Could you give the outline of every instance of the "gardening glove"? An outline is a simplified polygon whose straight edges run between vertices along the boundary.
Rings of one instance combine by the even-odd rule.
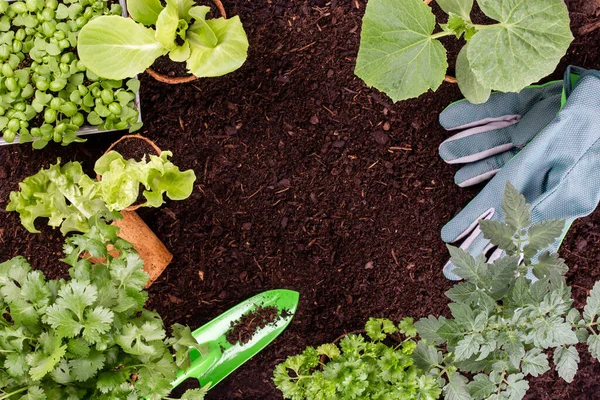
[[[483,237],[478,223],[479,219],[504,220],[500,205],[506,182],[510,181],[532,206],[531,220],[533,224],[552,219],[565,219],[566,223],[562,234],[552,246],[551,250],[557,250],[573,220],[588,215],[596,208],[600,199],[600,178],[597,173],[600,169],[600,72],[569,67],[565,74],[565,91],[568,95],[565,105],[549,124],[544,127],[523,149],[511,158],[476,197],[454,218],[442,228],[442,239],[448,243],[464,240],[460,247],[474,255],[487,254],[492,250],[491,242]],[[449,262],[443,267],[446,278],[457,280],[461,278],[451,272],[455,267]],[[488,257],[488,262],[492,262],[501,256],[502,251],[496,249]],[[572,71],[580,74],[576,83],[572,85]]]
[[[487,103],[474,105],[465,99],[451,104],[441,113],[439,119],[442,126],[449,131],[462,130],[443,142],[439,149],[440,156],[449,164],[467,163],[455,175],[455,183],[462,187],[474,185],[491,178],[522,148],[555,117],[560,108],[563,80],[536,86],[530,86],[517,93],[493,93]]]

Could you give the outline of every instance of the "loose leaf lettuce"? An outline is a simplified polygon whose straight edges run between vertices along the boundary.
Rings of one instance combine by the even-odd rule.
[[[135,203],[140,193],[140,185],[144,188],[143,195],[147,200],[141,205],[149,207],[158,207],[164,203],[163,194],[173,200],[182,200],[190,196],[196,176],[192,170],[182,172],[167,159],[173,154],[167,151],[162,152],[160,156],[150,156],[148,161],[125,160],[119,153],[111,151],[96,161],[95,172],[103,177],[101,181],[93,179],[83,173],[81,165],[77,162],[71,162],[61,166],[60,162],[25,179],[20,185],[21,191],[10,193],[10,201],[7,207],[7,211],[17,211],[25,228],[31,232],[39,232],[34,225],[36,219],[42,217],[49,218],[49,226],[60,227],[63,234],[73,231],[88,232],[99,218],[110,220],[119,218],[118,212]]]
[[[134,20],[139,22],[146,26],[151,25],[155,25],[157,21],[159,15],[164,8],[159,0],[127,0],[127,10],[128,12]]]
[[[435,17],[428,6],[421,0],[370,0],[367,5],[363,22],[360,45],[355,72],[368,86],[373,86],[387,94],[395,101],[416,97],[429,89],[436,90],[442,82],[447,68],[446,51],[441,43],[432,36],[435,26]]]

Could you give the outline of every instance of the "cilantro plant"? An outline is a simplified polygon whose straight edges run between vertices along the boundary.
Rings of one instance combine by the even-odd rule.
[[[129,126],[131,131],[139,129],[138,114],[134,104],[135,95],[139,89],[139,81],[132,79],[127,81],[102,79],[84,67],[75,49],[81,28],[98,15],[120,15],[121,7],[117,4],[110,5],[107,0],[45,0],[14,1],[10,3],[5,0],[0,0],[0,129],[5,142],[13,142],[19,134],[20,142],[33,141],[34,148],[42,148],[52,141],[66,145],[70,143],[85,141],[75,134],[86,122],[101,129],[125,129]]]
[[[82,29],[77,48],[84,65],[97,75],[112,79],[123,79],[132,77],[150,67],[158,57],[168,54],[173,62],[186,62],[187,70],[196,77],[214,77],[223,75],[238,69],[244,62],[247,56],[248,43],[246,35],[239,17],[210,19],[205,18],[210,9],[206,6],[194,6],[194,0],[167,0],[164,8],[159,0],[127,0],[127,6],[132,19],[115,16],[102,16],[92,21]]]
[[[63,399],[142,399],[156,400],[167,398],[179,367],[185,369],[189,362],[188,351],[191,346],[203,353],[208,349],[195,341],[188,327],[176,324],[172,327],[173,337],[167,337],[161,317],[155,312],[143,308],[148,295],[143,289],[149,276],[142,270],[143,262],[129,243],[117,237],[118,228],[108,225],[100,220],[85,235],[75,235],[67,239],[64,249],[71,279],[47,280],[41,271],[33,270],[24,258],[17,257],[0,264],[0,366],[0,399],[56,400]],[[202,399],[207,388],[188,391],[181,399]],[[86,252],[105,261],[95,264],[80,256]],[[119,257],[113,257],[114,252],[107,250],[107,243],[119,251]]]
[[[532,225],[530,207],[522,196],[508,183],[503,200],[504,222],[483,220],[479,221],[483,234],[506,255],[488,265],[483,256],[475,257],[460,249],[449,246],[456,273],[464,279],[448,291],[450,318],[429,316],[414,323],[415,333],[405,319],[399,330],[408,336],[419,335],[409,341],[411,349],[403,354],[412,357],[402,365],[411,365],[410,376],[391,386],[401,391],[407,382],[427,382],[425,392],[413,392],[414,398],[436,398],[440,396],[448,400],[521,400],[529,389],[528,378],[538,376],[554,368],[562,379],[570,383],[576,374],[580,357],[576,344],[583,343],[594,358],[600,359],[600,281],[595,284],[588,297],[582,313],[574,307],[570,288],[563,277],[569,268],[558,255],[545,250],[559,238],[563,231],[564,221],[552,220]],[[367,345],[359,337],[349,335],[342,347],[343,355],[334,345],[324,345],[316,349],[309,347],[302,355],[290,357],[275,369],[275,383],[288,399],[338,399],[373,398],[360,393],[379,393],[385,374],[398,370],[389,366],[390,355],[373,363],[380,353],[373,346],[389,353],[381,344]],[[373,340],[381,340],[397,330],[393,323],[370,319],[366,330]],[[320,372],[318,354],[327,354],[331,360]],[[530,271],[537,279],[531,280],[525,277]]]
[[[492,90],[515,92],[553,72],[560,59],[565,53],[573,37],[570,31],[568,11],[563,0],[538,0],[516,1],[477,0],[480,9],[488,17],[499,22],[491,25],[483,25],[472,23],[470,15],[474,0],[437,0],[437,3],[448,16],[447,24],[440,24],[441,30],[436,31],[436,19],[430,8],[421,0],[369,0],[365,12],[355,73],[368,84],[386,93],[395,101],[416,97],[430,89],[436,90],[444,79],[447,67],[446,51],[439,38],[453,35],[466,41],[458,56],[455,68],[458,85],[467,99],[473,103],[484,103]]]
[[[282,391],[284,398],[296,400],[309,399],[313,400],[346,399],[373,399],[377,398],[410,400],[411,399],[437,399],[442,390],[433,376],[424,374],[413,362],[412,354],[416,347],[416,343],[412,338],[417,334],[410,318],[405,318],[397,327],[391,320],[371,318],[365,325],[366,334],[370,340],[365,340],[364,336],[350,333],[340,341],[339,348],[335,343],[324,344],[316,348],[307,347],[302,354],[288,357],[286,361],[276,367],[273,380],[278,388]],[[395,343],[391,338],[400,331],[407,338]],[[325,356],[330,360],[324,363],[320,362],[320,356]]]
[[[145,200],[143,206],[158,207],[164,203],[163,194],[173,200],[183,200],[190,196],[196,178],[193,170],[181,171],[168,159],[173,153],[164,150],[160,156],[150,155],[148,159],[137,161],[132,159],[126,160],[117,152],[110,151],[97,160],[94,171],[103,178],[99,181],[85,174],[79,162],[70,162],[62,166],[60,160],[54,165],[40,171],[19,184],[21,191],[10,193],[10,201],[7,207],[7,211],[17,211],[25,228],[31,232],[39,232],[34,225],[36,219],[40,217],[49,218],[48,224],[53,227],[59,227],[64,235],[72,231],[81,232],[88,232],[98,218],[110,220],[120,218],[119,212],[136,202],[140,194],[140,187],[144,188],[142,195]]]

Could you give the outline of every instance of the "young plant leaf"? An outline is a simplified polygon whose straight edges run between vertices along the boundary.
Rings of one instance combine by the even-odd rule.
[[[77,50],[81,60],[88,69],[98,76],[110,79],[123,79],[132,77],[148,68],[159,57],[168,52],[154,36],[154,31],[143,26],[130,19],[117,16],[105,16],[92,20],[83,27],[78,38]]]
[[[554,355],[554,362],[556,366],[556,370],[559,376],[567,382],[572,382],[573,379],[577,371],[580,358],[577,349],[573,346],[568,347],[566,346],[560,346],[555,350]]]
[[[456,77],[458,85],[462,93],[468,101],[474,104],[479,104],[484,103],[488,100],[491,93],[491,89],[481,84],[477,79],[471,68],[467,57],[467,53],[469,45],[467,43],[460,51],[456,61]]]
[[[227,19],[220,18],[206,21],[206,23],[217,39],[217,44],[213,47],[207,47],[203,40],[205,34],[201,32],[202,26],[194,27],[196,24],[189,28],[190,34],[189,39],[191,52],[190,57],[187,61],[187,68],[189,72],[198,77],[215,77],[224,75],[233,71],[241,67],[247,58],[248,40],[242,24],[238,16]]]
[[[528,227],[531,223],[531,216],[530,207],[526,202],[525,197],[517,191],[515,187],[509,182],[507,182],[504,194],[502,200],[502,205],[501,207],[505,215],[504,219],[507,224],[516,231]]]
[[[447,68],[446,51],[442,44],[431,36],[435,27],[435,17],[428,6],[421,0],[405,0],[401,1],[385,0],[370,0],[367,5],[364,18],[355,72],[368,86],[372,86],[386,93],[395,101],[416,97],[430,89],[435,90],[441,85]]]
[[[456,372],[452,372],[448,374],[449,382],[443,389],[444,396],[445,400],[472,400],[468,390],[467,383],[467,379],[463,376]]]
[[[163,9],[163,7],[160,2],[160,0],[127,0],[127,10],[133,19],[138,22],[146,26],[155,25],[157,21],[159,15]]]
[[[596,282],[593,287],[589,295],[586,300],[586,305],[584,306],[583,317],[587,323],[591,323],[595,322],[597,316],[600,315],[600,282]]]
[[[470,21],[470,15],[473,5],[473,0],[436,0],[436,2],[444,12],[448,14],[453,13],[460,16],[465,20]]]
[[[521,361],[521,366],[522,370],[525,375],[531,375],[536,377],[544,373],[550,369],[549,363],[546,354],[542,352],[540,348],[535,348],[528,351]]]
[[[564,220],[547,220],[534,225],[528,229],[527,236],[528,244],[523,249],[524,257],[527,259],[531,259],[540,251],[545,249],[556,241],[563,233],[565,224]]]
[[[155,38],[164,48],[170,51],[176,48],[177,46],[176,42],[175,42],[180,19],[178,13],[177,3],[174,1],[168,1],[166,6],[160,13],[156,22],[156,27]]]
[[[513,1],[479,0],[478,4],[484,14],[500,23],[496,25],[491,25],[479,30],[470,40],[467,56],[474,73],[481,85],[504,92],[517,91],[553,72],[560,59],[565,53],[573,38],[569,28],[570,22],[568,12],[564,0],[525,1]]]

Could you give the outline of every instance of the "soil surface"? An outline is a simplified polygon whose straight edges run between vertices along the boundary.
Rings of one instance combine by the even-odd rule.
[[[449,314],[444,293],[451,285],[440,272],[449,255],[440,238],[440,230],[481,188],[461,189],[452,182],[456,168],[440,161],[437,146],[449,135],[437,123],[438,114],[450,103],[462,97],[456,85],[444,83],[438,92],[395,104],[383,94],[368,88],[353,74],[366,0],[225,0],[224,5],[230,15],[240,15],[250,39],[249,59],[241,69],[222,78],[201,80],[171,87],[142,74],[143,134],[174,154],[173,161],[183,169],[193,168],[198,176],[195,193],[186,201],[168,203],[161,208],[139,210],[141,216],[174,254],[173,262],[150,290],[149,307],[160,311],[167,324],[178,322],[198,327],[240,302],[266,289],[287,288],[301,292],[299,311],[288,328],[276,341],[209,392],[208,399],[281,399],[270,378],[275,365],[306,346],[329,342],[345,332],[361,329],[369,316],[399,318]],[[9,191],[18,189],[18,182],[59,158],[80,161],[91,174],[94,162],[120,134],[104,134],[65,148],[51,145],[38,152],[25,145],[0,148],[0,209],[6,209]],[[0,212],[0,261],[21,254],[51,277],[65,276],[67,267],[59,263],[63,237],[40,222],[41,234],[30,234],[21,227],[17,214]],[[571,269],[568,276],[578,308],[600,274],[600,210],[574,223],[560,251]],[[575,40],[554,74],[546,79],[560,79],[567,64],[600,69],[598,2],[593,0],[568,0]],[[573,383],[567,384],[551,372],[532,380],[528,399],[600,399],[600,365],[582,351],[580,370]],[[457,40],[447,39],[451,66],[458,50]]]

